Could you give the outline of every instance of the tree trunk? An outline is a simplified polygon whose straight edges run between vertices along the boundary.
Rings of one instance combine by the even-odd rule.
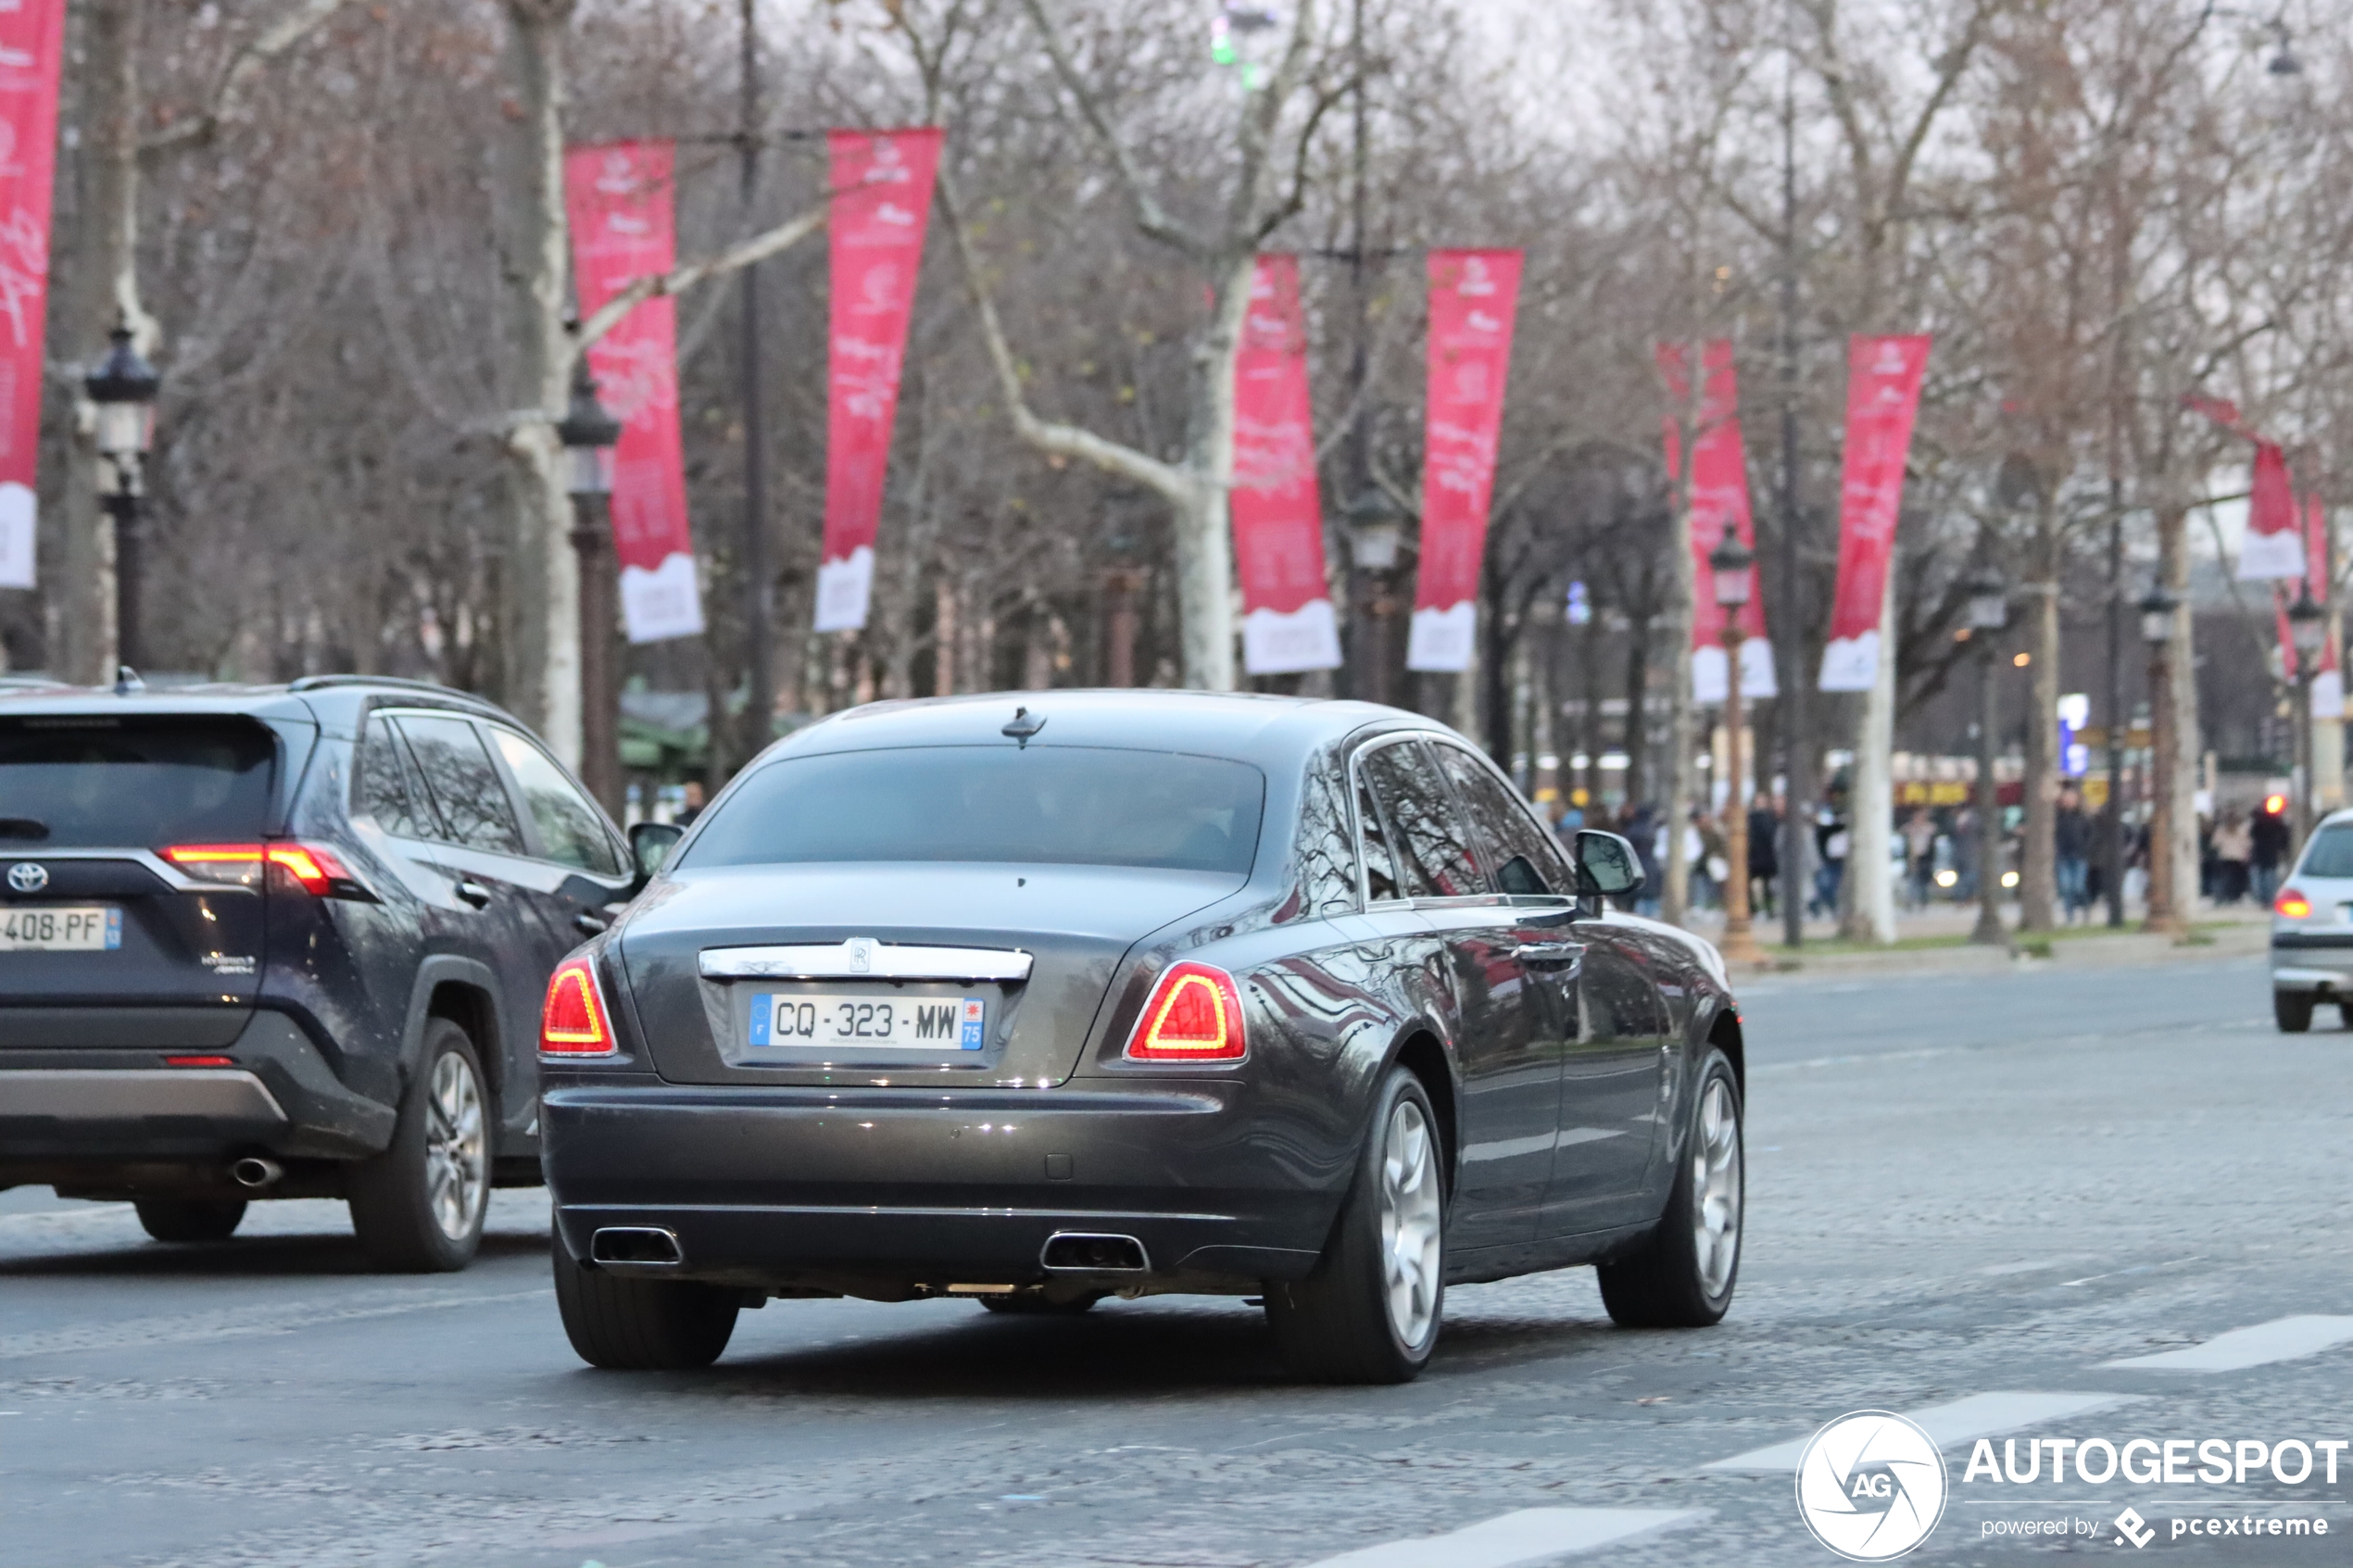
[[[499,256],[506,347],[501,402],[515,421],[506,437],[510,517],[505,701],[567,763],[576,764],[582,755],[576,568],[566,541],[570,510],[553,420],[567,404],[570,352],[564,326],[569,300],[569,245],[562,175],[565,89],[563,46],[573,0],[508,0],[507,84],[517,107],[504,119],[495,165],[499,189]],[[714,713],[713,738],[724,719]]]
[[[155,325],[141,310],[136,285],[138,153],[142,98],[137,62],[146,0],[94,0],[84,32],[86,57],[80,64],[84,148],[76,221],[69,255],[52,273],[64,286],[58,319],[64,342],[57,345],[76,367],[96,363],[107,349],[107,334],[119,319],[128,320],[143,353],[152,356],[157,344]],[[101,459],[89,434],[78,433],[73,444],[73,471],[64,490],[63,555],[53,669],[68,681],[94,685],[112,680],[117,660],[116,544],[113,519],[99,506]]]
[[[1227,264],[1215,282],[1210,321],[1195,354],[1196,376],[1192,417],[1193,432],[1184,495],[1175,497],[1175,539],[1181,633],[1182,683],[1191,688],[1227,692],[1237,687],[1235,597],[1228,502],[1232,472],[1235,423],[1235,372],[1255,264],[1254,255],[1245,254]]]
[[[1622,742],[1627,760],[1624,775],[1625,808],[1629,812],[1647,802],[1648,773],[1646,765],[1648,743],[1646,698],[1649,671],[1649,626],[1646,621],[1630,624],[1625,691],[1627,708]]]
[[[1864,696],[1851,769],[1848,806],[1849,848],[1844,877],[1841,935],[1854,942],[1884,945],[1895,941],[1894,892],[1890,864],[1893,833],[1892,749],[1896,690],[1895,570],[1892,559],[1884,588],[1880,625],[1880,656],[1875,684]]]
[[[2162,924],[2153,911],[2150,923],[2180,938],[2187,935],[2198,896],[2198,832],[2195,800],[2197,784],[2198,722],[2192,610],[2188,596],[2189,566],[2186,508],[2177,504],[2158,509],[2159,580],[2177,601],[2173,629],[2165,650],[2167,691],[2153,695],[2153,709],[2160,727],[2158,786],[2160,822],[2153,825],[2151,854],[2153,866],[2162,859],[2167,899]]]
[[[2059,628],[2056,524],[2045,520],[2038,545],[2040,582],[2032,584],[2031,670],[2026,761],[2024,833],[2021,848],[2020,930],[2045,933],[2055,927],[2056,872],[2055,832],[2060,761],[2057,750],[2057,709],[2059,694]]]

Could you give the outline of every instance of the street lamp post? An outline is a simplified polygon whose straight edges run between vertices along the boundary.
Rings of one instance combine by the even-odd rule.
[[[2149,653],[2149,684],[2153,731],[2150,772],[2157,784],[2148,830],[2149,880],[2145,930],[2184,937],[2196,889],[2174,887],[2174,857],[2171,850],[2171,820],[2174,810],[2190,809],[2191,802],[2178,800],[2171,785],[2182,739],[2177,731],[2170,689],[2171,674],[2169,654],[2179,600],[2158,582],[2138,603],[2142,633]]]
[[[2294,721],[2298,781],[2295,809],[2296,847],[2300,847],[2310,834],[2316,814],[2313,770],[2314,757],[2311,687],[2318,671],[2319,656],[2326,639],[2326,611],[2312,596],[2309,581],[2299,584],[2298,598],[2286,611],[2295,658],[2296,704]]]
[[[574,522],[569,535],[577,558],[582,714],[582,781],[595,797],[618,818],[624,803],[618,746],[618,663],[614,632],[619,618],[617,566],[610,523],[610,498],[612,487],[612,450],[622,433],[622,425],[601,404],[585,357],[575,361],[569,410],[557,429],[566,455],[567,488],[572,497]]]
[[[1393,573],[1401,551],[1405,514],[1378,484],[1369,484],[1345,507],[1353,562],[1359,574],[1359,597],[1364,606],[1357,696],[1375,703],[1390,703],[1390,645],[1389,628],[1397,608],[1392,591]]]
[[[2007,946],[2008,939],[1999,914],[2002,835],[1997,785],[1994,774],[1998,715],[1995,671],[1999,634],[2007,622],[2007,586],[1999,572],[1988,565],[1970,578],[1967,612],[1969,629],[1979,656],[1979,727],[1975,809],[1978,818],[1976,868],[1979,917],[1969,939],[1974,943]]]
[[[104,460],[100,475],[102,509],[111,518],[115,538],[116,633],[117,663],[133,668],[146,660],[139,638],[143,573],[141,503],[145,494],[144,461],[153,443],[155,404],[159,389],[159,376],[138,352],[126,321],[112,329],[110,352],[84,379],[84,393],[95,408],[94,445]]]
[[[1741,654],[1744,633],[1741,617],[1753,594],[1755,558],[1728,522],[1720,542],[1708,557],[1715,599],[1723,613],[1722,639],[1728,666],[1725,713],[1728,786],[1726,833],[1728,870],[1725,927],[1720,949],[1728,963],[1762,963],[1765,958],[1752,933],[1748,868],[1747,801],[1743,790],[1743,707],[1742,688]]]

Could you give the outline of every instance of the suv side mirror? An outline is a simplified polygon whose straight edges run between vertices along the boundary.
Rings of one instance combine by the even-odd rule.
[[[679,824],[648,821],[632,825],[628,833],[637,885],[641,887],[661,871],[686,830]]]
[[[1632,845],[1621,835],[1598,830],[1579,830],[1574,836],[1573,852],[1579,897],[1624,897],[1637,892],[1646,882],[1640,859]]]

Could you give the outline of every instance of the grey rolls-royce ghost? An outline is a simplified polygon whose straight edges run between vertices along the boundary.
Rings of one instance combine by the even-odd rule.
[[[1740,1021],[1720,958],[1703,939],[1606,907],[1640,884],[1639,863],[1624,839],[1589,831],[1565,850],[1496,768],[1457,734],[1424,718],[1370,704],[1126,690],[1040,693],[869,705],[801,730],[751,763],[685,833],[641,824],[635,847],[660,872],[624,916],[556,972],[542,1026],[543,1166],[556,1203],[555,1275],[563,1323],[578,1354],[598,1367],[701,1366],[724,1350],[740,1308],[780,1298],[972,1298],[999,1312],[1080,1312],[1105,1297],[1181,1292],[1261,1297],[1284,1361],[1301,1376],[1347,1382],[1410,1379],[1433,1352],[1446,1286],[1594,1263],[1610,1314],[1622,1324],[1705,1326],[1724,1315],[1735,1286],[1742,1220],[1743,1061]]]

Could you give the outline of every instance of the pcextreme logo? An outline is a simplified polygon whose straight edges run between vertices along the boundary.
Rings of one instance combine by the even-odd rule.
[[[1806,1445],[1796,1470],[1796,1498],[1801,1515],[1812,1534],[1828,1549],[1851,1562],[1887,1562],[1912,1550],[1932,1532],[1944,1512],[1949,1493],[1942,1451],[1923,1429],[1902,1416],[1883,1411],[1863,1411],[1845,1415],[1822,1427]]]

